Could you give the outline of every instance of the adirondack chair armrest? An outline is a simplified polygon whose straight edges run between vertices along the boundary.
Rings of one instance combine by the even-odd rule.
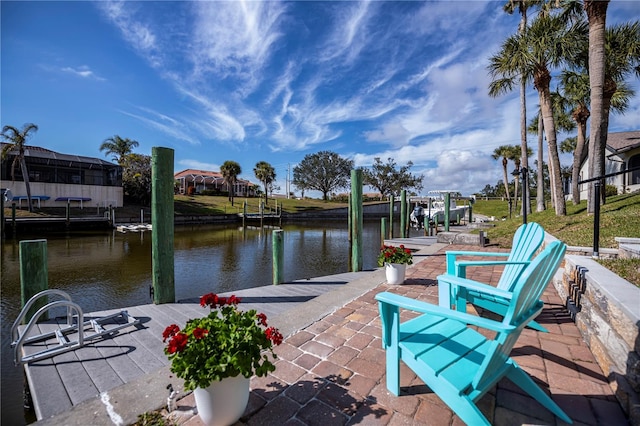
[[[509,257],[510,253],[492,252],[463,251],[445,251],[446,261],[447,273],[455,274],[455,268],[456,258],[459,256],[475,256],[498,257]]]
[[[438,285],[443,285],[450,286],[454,285],[459,287],[463,287],[469,290],[473,290],[493,296],[499,297],[510,301],[514,293],[497,288],[491,285],[465,278],[458,277],[454,275],[446,274],[442,274],[437,277]]]
[[[483,266],[512,265],[521,265],[525,266],[531,263],[528,261],[511,261],[507,260],[489,261],[491,260],[484,261],[480,261],[463,260],[459,261],[454,261],[454,275],[461,277],[466,277],[466,268],[469,267]],[[449,267],[449,264],[446,265]]]
[[[381,304],[386,304],[405,309],[426,314],[429,314],[459,321],[470,325],[474,325],[480,327],[497,332],[508,332],[514,330],[516,327],[499,322],[490,319],[452,310],[404,296],[388,292],[377,293],[375,298]],[[383,317],[383,327],[385,322]]]

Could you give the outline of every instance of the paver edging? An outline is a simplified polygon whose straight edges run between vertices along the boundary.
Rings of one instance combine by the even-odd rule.
[[[580,332],[584,341],[588,345],[598,364],[608,378],[611,387],[631,423],[640,426],[640,289],[609,270],[588,256],[565,255],[564,272],[555,276],[552,282],[570,313]],[[556,238],[548,235],[545,242]]]

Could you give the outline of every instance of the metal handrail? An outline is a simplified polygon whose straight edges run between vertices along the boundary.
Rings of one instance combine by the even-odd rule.
[[[600,197],[601,185],[604,179],[635,171],[640,170],[640,166],[622,171],[606,174],[601,176],[578,181],[578,184],[593,182],[595,182],[594,187],[594,194],[593,196],[596,201],[594,204],[594,229],[593,250],[592,257],[597,258],[599,257],[599,234],[600,212]]]

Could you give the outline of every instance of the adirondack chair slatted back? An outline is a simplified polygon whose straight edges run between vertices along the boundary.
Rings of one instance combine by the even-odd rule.
[[[484,361],[472,383],[474,389],[482,389],[487,387],[497,378],[501,377],[503,370],[507,367],[505,363],[508,359],[511,351],[526,324],[541,311],[543,303],[540,299],[549,282],[557,270],[564,256],[566,245],[558,240],[549,244],[532,262],[523,272],[514,285],[513,297],[503,320],[505,324],[516,326],[516,330],[506,333],[499,333],[491,344]]]
[[[544,230],[540,225],[534,222],[530,222],[520,226],[517,230],[513,238],[512,249],[507,261],[526,261],[530,260],[538,249],[542,244],[544,240]],[[497,285],[498,288],[508,291],[512,291],[513,286],[517,280],[518,276],[523,270],[523,265],[506,265]]]

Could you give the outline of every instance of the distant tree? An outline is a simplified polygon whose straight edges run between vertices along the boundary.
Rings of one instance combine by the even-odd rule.
[[[26,142],[32,132],[36,132],[38,128],[34,123],[28,123],[23,125],[22,131],[15,127],[8,125],[4,126],[1,134],[3,141],[8,144],[3,147],[1,155],[3,161],[11,150],[18,152],[11,165],[11,172],[12,180],[15,180],[15,167],[19,162],[22,175],[26,190],[27,196],[28,211],[32,212],[33,209],[31,199],[31,194],[28,171],[25,159],[24,151],[26,146]]]
[[[122,138],[117,135],[113,136],[104,140],[100,146],[100,151],[105,151],[105,156],[112,154],[114,154],[113,159],[115,161],[119,164],[122,165],[123,160],[126,155],[131,154],[134,148],[139,146],[139,143],[137,141],[126,138]]]
[[[314,154],[308,154],[304,158],[298,165],[293,168],[293,184],[302,191],[307,190],[317,190],[322,192],[324,201],[328,201],[328,194],[336,189],[349,187],[350,172],[353,167],[353,161],[340,157],[337,153],[329,151],[321,151]]]
[[[508,145],[502,145],[497,148],[493,151],[492,158],[495,160],[502,159],[501,164],[502,164],[503,178],[503,183],[507,200],[507,202],[511,200],[510,192],[508,188],[509,182],[507,166],[508,168],[508,160],[512,154],[512,147]]]
[[[395,195],[399,195],[402,190],[413,188],[419,192],[422,188],[423,176],[418,176],[412,175],[409,171],[414,164],[410,161],[405,165],[396,170],[396,163],[392,158],[388,158],[386,164],[381,162],[380,158],[376,157],[371,169],[363,169],[363,183],[379,190],[381,200],[386,196]]]
[[[228,193],[228,198],[232,206],[234,205],[235,185],[236,184],[238,175],[242,173],[241,167],[237,162],[233,161],[227,160],[222,165],[220,169],[222,175],[229,190]]]
[[[254,174],[257,179],[264,185],[265,205],[268,204],[268,197],[270,184],[275,180],[276,176],[275,170],[272,165],[264,161],[259,161],[254,168]]]
[[[136,154],[127,154],[120,159],[123,170],[123,189],[124,195],[128,201],[136,204],[149,205],[151,200],[151,157],[146,155]]]

